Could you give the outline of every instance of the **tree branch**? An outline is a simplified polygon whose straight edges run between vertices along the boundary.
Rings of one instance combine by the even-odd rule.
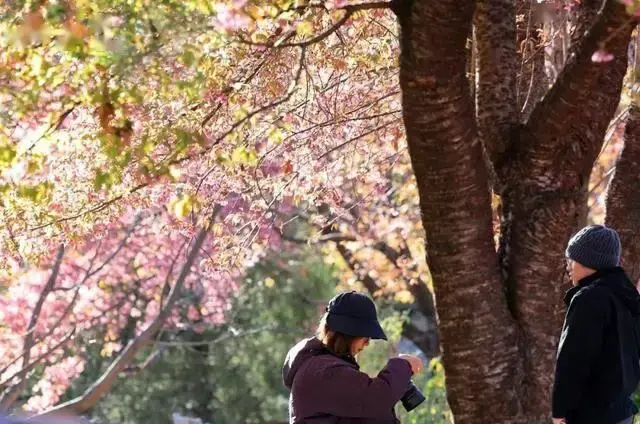
[[[183,285],[189,274],[210,229],[220,209],[219,207],[215,207],[209,223],[199,231],[190,252],[168,297],[165,305],[151,324],[126,346],[101,377],[86,390],[84,394],[70,401],[57,406],[37,416],[46,417],[69,413],[82,414],[95,405],[106,392],[115,382],[119,375],[131,362],[140,349],[151,341],[154,336],[163,326],[179,296]]]
[[[291,34],[287,34],[285,37],[273,42],[255,42],[242,38],[238,38],[239,43],[272,48],[299,47],[306,47],[324,40],[345,24],[354,13],[361,11],[380,9],[390,9],[392,2],[380,1],[382,2],[374,2],[349,5],[339,9],[345,12],[341,18],[330,27],[319,34],[307,40],[295,42],[286,42],[283,40],[291,38]],[[317,3],[295,7],[291,9],[300,12],[306,11],[310,9],[320,9],[327,10],[325,3]]]
[[[75,214],[57,219],[52,221],[29,228],[28,231],[34,231],[48,227],[52,225],[74,220],[90,214],[100,212],[119,200],[129,195],[134,193],[143,188],[147,187],[150,183],[146,182],[138,185],[132,188],[125,193],[118,195],[91,208],[87,210],[79,212]]]
[[[27,374],[43,361],[47,357],[65,344],[72,339],[75,334],[76,330],[74,327],[70,332],[57,343],[52,347],[32,361],[27,364],[16,373],[0,382],[0,386],[5,387],[15,378]]]
[[[290,236],[280,232],[280,236],[283,240],[291,242],[298,244],[317,244],[331,241],[336,242],[348,242],[357,241],[356,237],[337,232],[333,232],[326,234],[322,234],[318,236],[312,236],[308,238],[298,238]]]
[[[589,175],[593,160],[598,152],[608,125],[618,104],[622,81],[627,67],[626,57],[629,38],[635,22],[626,12],[625,6],[616,0],[607,0],[594,25],[580,44],[577,54],[572,56],[550,91],[534,110],[520,140],[499,165],[503,172],[516,174],[527,185],[557,188],[583,186]],[[614,60],[604,63],[594,63],[591,58],[596,51],[603,48],[613,54]]]
[[[254,335],[266,331],[272,331],[276,333],[297,333],[302,330],[298,328],[283,328],[271,325],[267,325],[262,327],[240,331],[233,331],[211,340],[193,341],[156,341],[153,343],[160,346],[179,347],[194,347],[211,345],[219,343],[226,340]]]
[[[519,121],[516,84],[519,65],[516,47],[516,35],[515,4],[514,0],[478,0],[476,8],[474,26],[474,41],[476,68],[475,107],[479,135],[491,163],[496,163],[505,151],[512,136],[513,129]]]
[[[0,410],[7,410],[13,405],[24,389],[26,381],[26,376],[28,372],[28,366],[30,359],[31,350],[34,345],[34,336],[35,328],[39,319],[40,314],[46,298],[53,288],[59,272],[65,250],[64,245],[60,245],[58,249],[54,264],[50,276],[43,289],[35,306],[30,319],[24,341],[23,348],[23,362],[22,369],[14,378],[19,378],[20,380],[8,393],[4,393],[0,402]],[[1,383],[0,387],[4,387]]]
[[[543,23],[537,10],[541,5],[535,0],[517,0],[517,15],[523,16],[523,20],[517,22],[517,33],[519,50],[521,58],[520,68],[517,80],[517,89],[518,107],[521,113],[520,121],[526,121],[534,108],[547,91],[548,85],[545,70],[545,48],[541,35],[543,28]]]
[[[352,252],[342,243],[336,243],[336,248],[338,252],[358,279],[365,287],[371,296],[375,296],[380,288],[375,279],[371,277],[367,270],[359,263]]]

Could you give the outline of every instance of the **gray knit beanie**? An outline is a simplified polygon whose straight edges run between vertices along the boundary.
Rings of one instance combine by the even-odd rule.
[[[619,237],[615,230],[599,225],[592,225],[583,228],[571,238],[565,252],[566,257],[579,263],[589,268],[597,270],[607,268],[615,267],[619,265],[621,252],[621,245]]]

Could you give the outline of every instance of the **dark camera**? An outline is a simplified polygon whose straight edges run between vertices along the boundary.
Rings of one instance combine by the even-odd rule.
[[[412,381],[410,381],[408,390],[404,394],[401,399],[402,404],[404,408],[408,413],[425,401],[425,397],[415,385]]]

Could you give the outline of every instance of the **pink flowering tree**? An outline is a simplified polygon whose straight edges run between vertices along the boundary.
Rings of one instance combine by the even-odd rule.
[[[385,276],[372,289],[407,291],[433,282],[450,405],[458,423],[547,423],[554,354],[563,312],[564,246],[572,232],[587,221],[589,176],[620,103],[637,3],[613,0],[536,2],[503,0],[354,2],[350,1],[96,1],[91,3],[38,1],[23,7],[12,2],[1,4],[0,75],[0,140],[2,267],[7,313],[23,315],[5,336],[4,405],[14,405],[34,362],[45,366],[25,407],[46,412],[82,365],[82,334],[91,334],[88,318],[116,334],[133,325],[135,330],[127,345],[112,335],[100,342],[115,352],[114,366],[79,399],[53,409],[81,412],[95,403],[143,343],[148,343],[163,325],[194,325],[218,322],[236,276],[267,249],[296,245],[282,238],[316,239],[345,236],[344,254],[363,252],[356,260],[377,267],[372,250],[384,243],[396,252],[412,251],[377,272]],[[606,221],[619,228],[626,246],[633,246],[638,226],[633,164],[637,163],[633,126],[628,124],[622,157],[612,187]],[[202,245],[181,243],[210,224],[210,237]],[[304,221],[314,230],[301,234],[289,233],[295,221]],[[625,264],[638,263],[637,251],[626,249]],[[421,224],[427,238],[426,248],[420,246]],[[625,94],[622,107],[634,100]]]

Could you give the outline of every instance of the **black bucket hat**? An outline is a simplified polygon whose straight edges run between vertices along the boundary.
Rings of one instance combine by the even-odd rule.
[[[365,295],[352,290],[351,292],[341,293],[331,299],[326,309],[327,315],[326,320],[327,326],[330,330],[351,336],[387,340],[387,337],[384,332],[377,319],[377,315],[375,305],[371,299]]]

